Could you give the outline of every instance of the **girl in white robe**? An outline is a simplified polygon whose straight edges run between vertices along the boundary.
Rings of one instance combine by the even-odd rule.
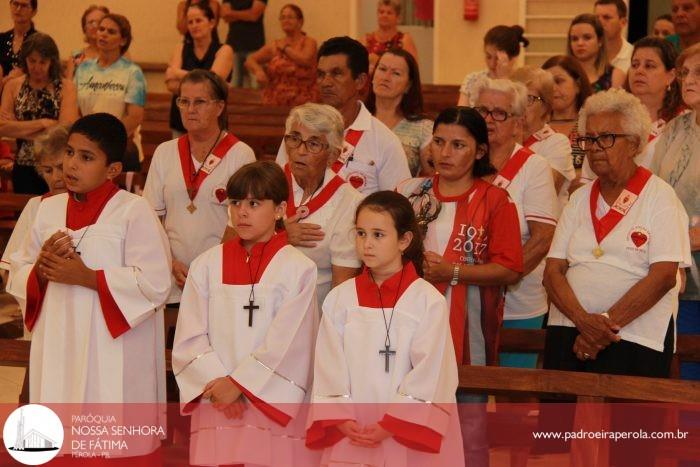
[[[370,195],[359,205],[356,215],[356,249],[365,266],[361,275],[346,281],[331,291],[324,302],[322,323],[317,340],[310,424],[307,430],[307,447],[323,450],[321,465],[420,466],[464,466],[461,437],[455,398],[458,381],[456,360],[449,325],[449,311],[444,297],[430,284],[419,277],[422,268],[423,252],[421,238],[410,203],[402,195],[384,190]]]
[[[288,190],[285,175],[277,165],[269,162],[255,162],[242,167],[228,180],[227,193],[231,200],[230,217],[238,237],[209,249],[192,263],[183,292],[173,348],[173,368],[179,388],[183,414],[191,414],[190,463],[194,465],[242,464],[259,466],[298,465],[317,465],[319,457],[304,447],[304,416],[299,417],[299,409],[310,391],[313,347],[319,319],[315,293],[317,272],[315,263],[287,243],[286,233],[276,231],[284,215]]]

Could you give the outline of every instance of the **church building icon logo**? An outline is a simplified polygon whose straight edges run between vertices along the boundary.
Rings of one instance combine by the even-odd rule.
[[[47,463],[59,453],[64,437],[64,430],[60,418],[50,408],[37,404],[30,404],[18,408],[13,411],[5,422],[3,430],[3,442],[9,454],[16,460],[25,465],[41,465]]]

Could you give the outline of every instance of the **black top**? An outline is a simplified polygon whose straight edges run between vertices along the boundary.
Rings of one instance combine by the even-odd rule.
[[[196,69],[203,69],[210,70],[215,60],[216,54],[221,46],[221,44],[216,36],[214,36],[211,44],[202,59],[198,59],[194,52],[194,44],[190,41],[184,40],[182,54],[182,69],[188,71]],[[175,101],[178,96],[174,95],[172,99],[169,123],[172,129],[182,132],[186,132],[181,120],[180,112],[175,103]],[[229,74],[227,80],[231,79]]]
[[[0,66],[2,66],[3,76],[7,76],[11,72],[13,67],[19,67],[19,54],[13,53],[12,46],[14,38],[14,29],[0,33]],[[23,41],[32,34],[36,32],[36,31],[32,22],[30,29],[25,33]]]
[[[260,49],[265,43],[265,39],[263,22],[264,14],[255,22],[241,21],[237,21],[229,23],[229,31],[227,37],[227,43],[232,46],[235,52],[250,52]],[[229,3],[233,10],[246,10],[251,8],[254,0],[223,0],[223,3]],[[267,0],[257,0],[261,1],[267,5]]]

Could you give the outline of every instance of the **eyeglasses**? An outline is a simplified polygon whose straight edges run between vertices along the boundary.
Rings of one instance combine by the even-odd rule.
[[[188,109],[191,104],[194,110],[200,110],[204,106],[211,103],[218,102],[220,100],[215,100],[195,99],[191,100],[186,98],[178,97],[175,102],[178,108],[183,109]]]
[[[487,109],[486,107],[481,106],[474,109],[485,119],[489,116],[496,122],[502,122],[506,121],[510,117],[514,115],[514,114],[508,112],[502,109],[496,108],[492,110]]]
[[[299,135],[293,134],[288,134],[284,136],[285,144],[291,149],[298,149],[303,143],[309,152],[313,154],[317,154],[321,152],[329,147],[329,143],[324,143],[316,139],[311,138],[307,140],[303,140]]]
[[[29,3],[22,3],[15,0],[12,0],[9,2],[11,7],[18,10],[31,9],[31,4]]]
[[[680,81],[684,81],[691,77],[697,80],[700,80],[700,68],[696,68],[692,70],[685,68],[681,69],[678,73],[678,77]]]
[[[543,103],[544,103],[544,101],[542,97],[530,94],[530,95],[527,96],[527,99],[528,105],[532,105],[536,102],[539,101]]]
[[[634,135],[609,133],[604,133],[597,136],[585,136],[576,138],[575,141],[576,145],[581,149],[585,151],[592,150],[595,143],[599,148],[604,150],[613,147],[618,137],[631,137]]]

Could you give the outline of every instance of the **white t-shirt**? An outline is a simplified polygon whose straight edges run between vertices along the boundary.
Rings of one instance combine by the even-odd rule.
[[[159,144],[155,151],[145,185],[143,195],[149,202],[158,216],[164,217],[163,225],[168,236],[173,258],[187,265],[200,254],[220,242],[226,227],[228,218],[227,207],[226,185],[230,177],[241,167],[256,160],[253,150],[246,144],[240,141],[233,145],[221,162],[204,180],[193,202],[197,209],[191,213],[186,209],[190,202],[179,157],[178,138]],[[181,291],[173,280],[173,284],[168,303],[178,303]]]
[[[550,167],[545,158],[537,154],[533,154],[528,159],[506,189],[516,206],[518,213],[522,244],[524,245],[530,237],[527,221],[539,222],[556,226],[559,208]],[[542,283],[544,268],[544,259],[536,268],[517,283],[508,287],[505,300],[504,319],[526,319],[544,315],[547,311],[547,297]],[[521,149],[522,145],[516,144],[511,157]]]
[[[587,184],[573,194],[560,219],[548,257],[566,259],[569,265],[566,277],[582,307],[589,313],[604,313],[640,280],[647,276],[651,264],[664,261],[679,262],[681,266],[689,259],[689,240],[687,232],[687,216],[684,211],[677,208],[680,204],[672,188],[657,176],[652,175],[633,206],[601,243],[604,254],[597,260],[592,253],[597,244],[590,213],[589,200],[593,184]],[[646,312],[620,330],[621,339],[663,352],[664,341],[670,318],[677,311],[679,283]],[[573,323],[553,303],[550,308],[548,325],[574,327]],[[610,209],[603,197],[599,196],[595,215],[601,219]]]
[[[632,55],[634,48],[629,42],[623,39],[621,48],[617,55],[610,62],[613,67],[621,69],[626,74],[631,65],[631,61]]]
[[[573,164],[571,145],[569,140],[565,135],[554,132],[547,124],[541,129],[533,135],[539,140],[529,146],[532,151],[544,157],[549,164],[551,168],[561,174],[565,179],[557,195],[560,209],[566,205],[569,196],[568,189],[571,182],[576,177],[576,173]]]
[[[351,130],[363,131],[362,136],[353,152],[346,151],[340,156],[345,163],[339,173],[342,178],[346,180],[361,193],[368,194],[382,190],[393,190],[399,182],[411,177],[405,152],[399,138],[385,125],[373,116],[362,103],[358,102],[361,107],[355,120],[346,131]],[[288,156],[283,142],[278,151],[276,162],[283,167],[288,161]]]
[[[364,196],[347,183],[343,183],[325,204],[300,222],[318,224],[326,235],[314,248],[296,247],[316,264],[318,269],[317,284],[317,294],[320,305],[331,288],[332,274],[332,265],[354,268],[359,268],[361,263],[356,254],[354,238],[354,218],[356,209]],[[295,205],[299,206],[303,196],[303,191],[292,175],[292,187]],[[327,167],[324,177],[323,185],[317,193],[321,191],[333,178],[335,174],[331,169]]]

